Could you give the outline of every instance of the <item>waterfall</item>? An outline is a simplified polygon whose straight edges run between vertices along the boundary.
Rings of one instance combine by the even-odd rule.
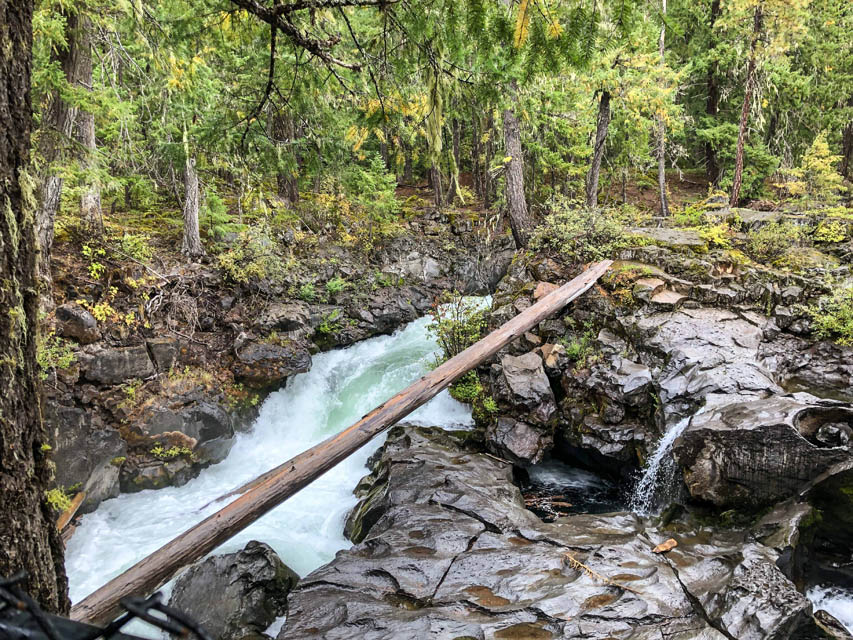
[[[690,421],[690,416],[683,419],[669,429],[658,442],[656,448],[648,458],[641,476],[634,488],[630,500],[631,510],[638,515],[647,516],[656,514],[662,493],[671,488],[675,480],[676,466],[671,454],[673,443],[683,432]]]

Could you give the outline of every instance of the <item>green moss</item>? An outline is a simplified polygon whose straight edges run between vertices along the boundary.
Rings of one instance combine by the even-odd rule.
[[[110,462],[110,464],[116,467],[120,467],[126,460],[126,456],[120,456],[113,458]]]
[[[56,488],[45,491],[45,497],[49,505],[56,510],[62,512],[71,507],[71,500],[62,488]]]

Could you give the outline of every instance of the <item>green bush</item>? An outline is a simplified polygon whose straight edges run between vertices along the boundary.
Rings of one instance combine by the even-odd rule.
[[[821,298],[817,303],[806,309],[812,320],[814,333],[820,338],[832,340],[838,344],[845,346],[853,346],[853,283],[835,290],[832,294]]]
[[[235,241],[228,249],[217,256],[217,260],[227,279],[239,283],[246,283],[253,279],[268,279],[274,282],[279,282],[284,278],[286,261],[279,255],[267,229],[263,226],[250,228],[240,233]]]
[[[630,238],[626,235],[624,227],[618,222],[613,211],[574,207],[572,201],[562,197],[555,197],[546,205],[549,212],[542,224],[534,230],[530,243],[531,248],[535,250],[551,249],[559,252],[565,259],[575,263],[585,263],[610,257],[619,250],[632,245]]]
[[[779,221],[769,223],[754,231],[750,231],[747,235],[747,243],[745,249],[750,258],[760,262],[769,263],[783,256],[788,249],[801,243],[804,233],[801,227],[790,222]]]
[[[431,309],[430,314],[432,319],[428,327],[429,332],[435,337],[442,352],[441,362],[454,357],[479,340],[486,325],[485,310],[465,299],[463,295],[455,291],[445,293]]]
[[[334,295],[341,292],[346,289],[350,285],[347,281],[337,276],[326,282],[326,290],[329,295]]]
[[[302,300],[309,303],[313,302],[317,299],[317,295],[315,287],[313,283],[308,282],[301,285],[298,291],[298,297]]]
[[[36,360],[40,370],[40,379],[46,380],[50,372],[67,368],[75,361],[75,355],[69,341],[57,336],[51,331],[41,339],[38,345],[36,356]]]

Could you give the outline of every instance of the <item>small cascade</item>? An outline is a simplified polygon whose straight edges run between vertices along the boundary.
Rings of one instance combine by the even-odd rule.
[[[853,589],[848,589],[837,586],[822,585],[811,587],[805,594],[812,603],[815,611],[823,609],[838,620],[849,632],[853,634]]]
[[[649,458],[641,476],[632,493],[630,500],[630,509],[638,515],[644,516],[655,515],[662,493],[672,486],[675,478],[676,466],[671,454],[673,443],[683,432],[690,420],[688,416],[670,428],[659,441],[656,448]]]

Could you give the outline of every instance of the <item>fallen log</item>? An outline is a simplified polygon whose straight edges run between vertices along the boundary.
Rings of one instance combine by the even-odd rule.
[[[147,594],[160,587],[185,566],[199,559],[242,530],[353,453],[370,440],[428,401],[457,379],[492,356],[502,348],[588,290],[609,268],[611,261],[607,260],[594,265],[572,280],[544,297],[512,319],[461,353],[441,365],[369,413],[347,429],[300,454],[251,482],[243,495],[181,534],[88,596],[72,608],[71,618],[97,625],[107,623],[120,613],[119,601],[129,596]]]
[[[65,529],[80,507],[86,495],[84,491],[79,491],[72,500],[70,505],[60,516],[57,521],[57,528],[60,533]]]

